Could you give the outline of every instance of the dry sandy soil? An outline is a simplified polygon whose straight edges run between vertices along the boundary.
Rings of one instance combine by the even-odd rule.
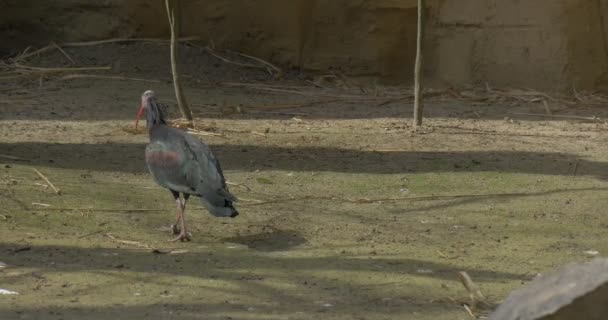
[[[66,51],[80,65],[112,65],[111,74],[159,80],[155,83],[99,79],[0,81],[0,257],[0,287],[20,294],[0,296],[0,319],[416,319],[470,319],[462,305],[469,297],[456,276],[458,271],[467,271],[493,306],[538,274],[567,262],[588,260],[590,250],[608,254],[607,183],[605,179],[608,156],[605,147],[608,125],[601,121],[584,121],[516,116],[513,112],[544,113],[543,104],[505,101],[432,98],[428,103],[425,133],[411,134],[409,100],[393,101],[389,97],[344,100],[329,95],[354,93],[352,89],[317,89],[307,82],[309,75],[290,72],[280,81],[271,80],[266,72],[227,65],[194,47],[183,47],[182,56],[186,94],[194,107],[198,127],[223,136],[203,136],[222,163],[233,192],[241,198],[239,217],[230,221],[211,217],[193,200],[187,213],[194,241],[187,243],[169,243],[166,228],[173,220],[174,203],[168,191],[156,186],[147,172],[142,158],[148,135],[131,130],[141,92],[153,88],[163,102],[174,105],[166,45],[134,44],[72,49]],[[225,86],[225,82],[258,82],[313,93],[308,96]],[[550,104],[555,113],[607,117],[606,108],[586,106],[567,107]],[[34,66],[69,66],[62,54],[54,52],[23,62]],[[63,193],[57,196],[33,170],[41,171]],[[382,95],[398,89],[380,87]]]

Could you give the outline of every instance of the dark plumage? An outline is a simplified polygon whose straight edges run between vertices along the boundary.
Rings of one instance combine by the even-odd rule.
[[[150,142],[145,149],[145,159],[148,169],[158,184],[170,190],[175,198],[177,206],[176,223],[173,227],[174,232],[179,235],[173,240],[189,240],[189,235],[186,230],[184,214],[186,202],[190,196],[200,197],[202,203],[212,215],[219,217],[235,217],[239,214],[232,204],[237,200],[229,191],[219,162],[205,143],[183,131],[167,126],[165,119],[166,113],[164,106],[159,104],[153,91],[149,90],[143,93],[141,100],[141,106],[137,116],[136,126],[143,112],[146,113]],[[182,228],[176,228],[179,222]],[[183,193],[183,200],[179,197]]]

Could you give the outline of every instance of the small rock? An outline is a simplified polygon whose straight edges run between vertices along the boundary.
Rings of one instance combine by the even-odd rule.
[[[422,274],[429,274],[433,273],[433,270],[429,269],[417,269],[417,271],[415,272]]]
[[[599,252],[595,250],[588,250],[586,251],[583,252],[587,255],[594,256],[595,256],[599,254]]]
[[[0,287],[0,295],[18,295],[19,293],[17,292],[5,289],[1,289]]]

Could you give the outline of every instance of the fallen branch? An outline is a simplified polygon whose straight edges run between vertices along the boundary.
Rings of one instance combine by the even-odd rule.
[[[156,38],[110,38],[112,39],[99,40],[95,41],[75,42],[69,42],[61,44],[61,46],[66,47],[72,47],[93,46],[97,45],[114,43],[129,42],[139,42],[162,43],[170,43],[170,39]],[[188,37],[180,37],[175,40],[181,42],[192,41],[196,41],[201,39],[197,36],[190,36]]]
[[[124,244],[133,245],[139,247],[148,249],[153,248],[149,245],[141,242],[136,241],[119,239],[115,237],[109,233],[106,233],[105,235],[112,240],[116,242]]]
[[[309,115],[308,113],[296,112],[290,112],[270,111],[259,111],[255,110],[251,113],[258,114],[264,114],[275,115],[294,116],[305,116]]]
[[[202,131],[193,129],[187,129],[186,131],[192,134],[197,135],[204,136],[208,136],[219,137],[227,139],[228,138],[224,135],[219,133],[210,132],[206,131]]]
[[[111,66],[93,67],[85,67],[63,68],[52,68],[38,67],[28,66],[17,63],[15,63],[15,67],[27,70],[40,72],[43,73],[54,73],[63,72],[86,71],[102,71],[111,70]]]
[[[245,63],[237,62],[229,59],[222,56],[217,52],[209,47],[205,47],[204,49],[210,54],[220,60],[221,60],[226,63],[231,64],[242,67],[248,68],[263,69],[267,71],[272,75],[272,71],[268,70],[268,68],[263,66]]]
[[[260,203],[264,201],[257,199],[252,199],[240,197],[238,198],[239,202],[253,202]]]
[[[15,156],[8,155],[2,154],[0,154],[0,158],[9,159],[9,160],[22,161],[31,161],[28,159],[26,159]]]
[[[103,232],[102,230],[98,230],[93,232],[77,237],[79,239],[85,238],[99,233]]]
[[[307,107],[311,107],[315,106],[319,104],[325,104],[343,101],[340,99],[332,99],[330,100],[322,100],[310,102],[299,104],[292,104],[270,105],[266,105],[248,106],[245,108],[254,110],[259,109],[266,110],[289,109],[297,109]]]
[[[600,121],[602,120],[598,117],[594,116],[590,117],[577,116],[557,115],[546,114],[526,113],[512,113],[513,115],[532,116],[540,117],[553,118],[569,119],[578,120],[596,121]]]
[[[25,59],[31,56],[37,55],[44,52],[48,51],[52,49],[56,49],[56,47],[52,45],[47,45],[49,46],[44,47],[32,52],[25,54],[22,53],[22,54],[16,57],[15,57],[13,61],[17,62],[18,61]]]
[[[243,188],[247,191],[251,191],[251,190],[248,186],[241,184],[235,183],[228,181],[226,181],[226,184],[230,186],[234,186]]]
[[[465,309],[471,318],[476,319],[477,319],[477,316],[473,313],[471,309],[467,304],[463,304],[464,309]]]
[[[133,81],[137,81],[155,83],[161,83],[163,82],[159,80],[149,79],[135,78],[131,77],[117,76],[92,75],[89,74],[69,74],[58,79],[60,80],[64,80],[81,79],[85,78],[86,79],[103,79],[112,80]]]
[[[348,100],[387,100],[389,97],[382,97],[375,96],[357,95],[335,94],[320,92],[307,91],[303,91],[284,89],[275,88],[263,86],[256,84],[232,83],[220,83],[220,85],[231,87],[242,87],[257,90],[267,91],[286,94],[294,94],[306,96],[319,97],[323,97],[339,99]],[[403,97],[408,97],[412,95],[403,95]],[[390,97],[390,98],[394,99],[397,97]]]
[[[63,54],[73,65],[77,63],[61,48],[61,47],[54,42],[52,42],[51,45],[53,46]]]
[[[63,208],[49,207],[44,208],[29,208],[29,210],[33,210],[56,211],[81,211],[102,212],[162,212],[167,210],[159,209],[112,209],[90,208]]]
[[[46,182],[54,191],[57,195],[61,195],[61,191],[45,176],[39,171],[37,169],[33,168],[31,169]]]
[[[288,89],[312,89],[314,88],[310,86],[292,85],[279,85],[275,84],[257,83],[235,82],[226,82],[222,84],[224,84],[228,86],[254,86],[264,88]]]
[[[530,194],[524,193],[491,193],[487,194],[471,194],[449,195],[439,195],[425,196],[405,197],[383,198],[363,198],[357,199],[341,198],[330,196],[307,196],[294,198],[280,199],[273,199],[247,205],[249,206],[271,204],[296,201],[315,200],[327,200],[336,201],[359,204],[363,204],[385,202],[412,201],[425,201],[444,200],[464,198],[476,198],[499,197],[508,197],[525,196]],[[555,191],[563,191],[559,189]]]
[[[265,65],[270,69],[276,71],[275,78],[279,78],[282,74],[282,69],[267,61],[257,57],[249,55],[239,52],[228,50],[225,51],[230,52],[239,55],[239,56],[251,59]]]
[[[467,272],[462,271],[458,273],[459,279],[465,288],[469,292],[469,296],[473,307],[477,306],[477,303],[486,304],[486,299],[477,285],[473,282],[471,278]]]
[[[32,203],[30,204],[39,206],[44,207],[50,207],[51,205],[43,203],[32,202]]]

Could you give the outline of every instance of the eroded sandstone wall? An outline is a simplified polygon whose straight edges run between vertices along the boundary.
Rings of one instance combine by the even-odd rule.
[[[430,0],[425,53],[427,79],[435,86],[451,85],[456,86],[488,83],[495,86],[527,87],[545,90],[568,89],[573,87],[591,89],[602,88],[608,81],[606,74],[608,56],[604,18],[608,12],[608,0]],[[283,65],[323,71],[333,67],[351,75],[379,77],[388,82],[410,82],[415,49],[416,0],[181,0],[182,35],[199,35],[206,41],[213,41],[216,46],[248,52]],[[163,1],[127,0],[86,1],[82,0],[42,1],[32,0],[0,0],[0,35],[5,41],[0,42],[0,52],[13,52],[29,45],[43,45],[51,41],[77,41],[116,37],[146,36],[155,37],[167,36],[168,30]]]

